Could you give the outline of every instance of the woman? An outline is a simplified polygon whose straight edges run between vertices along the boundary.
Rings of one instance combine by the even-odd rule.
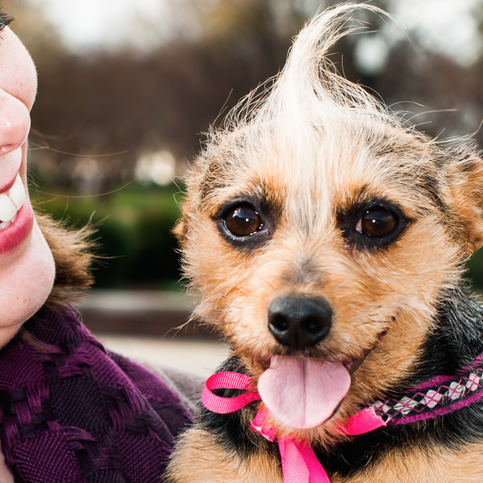
[[[69,232],[44,216],[34,215],[26,187],[27,137],[30,125],[29,113],[35,98],[37,82],[34,64],[21,42],[7,26],[9,19],[0,13],[0,186],[0,389],[0,438],[3,456],[0,460],[0,482],[78,483],[83,482],[158,482],[177,434],[190,422],[190,413],[178,396],[162,381],[139,365],[106,351],[84,328],[75,309],[70,305],[91,283],[89,268],[91,260],[84,234]]]

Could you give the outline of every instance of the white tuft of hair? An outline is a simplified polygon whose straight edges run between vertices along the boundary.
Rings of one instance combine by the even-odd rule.
[[[367,30],[368,25],[353,17],[356,12],[362,10],[370,12],[380,16],[389,17],[387,13],[377,7],[361,3],[348,3],[329,8],[318,14],[308,22],[295,39],[282,72],[270,81],[271,87],[262,86],[262,93],[259,88],[241,101],[227,117],[225,127],[229,130],[248,124],[278,124],[285,122],[290,124],[290,129],[296,128],[295,121],[304,125],[303,119],[313,126],[323,127],[329,123],[333,126],[341,116],[384,122],[401,127],[401,122],[382,104],[360,86],[349,81],[338,74],[328,55],[331,49],[342,37]]]

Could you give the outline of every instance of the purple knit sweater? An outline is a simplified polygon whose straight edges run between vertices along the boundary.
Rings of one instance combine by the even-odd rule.
[[[191,420],[190,414],[177,396],[157,377],[139,365],[121,356],[108,352],[83,326],[78,313],[73,310],[62,314],[50,312],[43,323],[27,323],[26,328],[46,347],[42,350],[17,337],[0,351],[0,430],[1,446],[7,464],[17,483],[159,483],[174,443],[174,438]]]

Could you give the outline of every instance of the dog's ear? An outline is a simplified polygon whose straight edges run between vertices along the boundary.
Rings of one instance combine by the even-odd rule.
[[[180,244],[183,245],[183,243],[186,237],[186,219],[184,214],[178,221],[173,230],[174,235],[176,236]]]
[[[191,197],[187,195],[181,204],[181,215],[172,231],[177,238],[181,246],[185,244],[188,233],[188,229],[189,221],[191,213],[191,207],[192,203],[191,201]]]
[[[483,159],[475,154],[471,153],[466,153],[455,161],[448,164],[447,179],[450,190],[450,205],[456,212],[456,216],[452,218],[460,224],[463,222],[463,226],[454,226],[455,232],[463,232],[464,237],[463,242],[469,252],[473,252],[483,246]]]

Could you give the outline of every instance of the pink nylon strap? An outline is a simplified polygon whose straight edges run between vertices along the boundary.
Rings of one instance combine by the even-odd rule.
[[[370,407],[359,412],[345,420],[344,424],[339,427],[340,431],[346,434],[354,436],[366,433],[387,425],[387,424],[382,418],[375,413],[374,408]]]
[[[280,439],[278,443],[281,456],[284,483],[330,483],[330,480],[325,470],[317,458],[312,448],[300,442],[289,439]]]
[[[284,483],[331,483],[324,469],[318,460],[310,446],[291,438],[279,438],[278,442],[281,459]],[[276,433],[275,428],[271,427],[265,422],[268,415],[268,410],[259,410],[256,415],[251,425],[251,429],[257,432],[270,441],[274,441],[276,437]]]
[[[203,405],[209,410],[218,414],[226,414],[237,411],[251,402],[262,399],[257,392],[252,390],[251,379],[247,375],[231,372],[223,372],[212,375],[206,382],[201,398]],[[330,479],[315,454],[312,448],[302,442],[288,438],[279,438],[278,442],[281,458],[284,483],[330,483]],[[372,408],[368,408],[347,419],[340,427],[341,432],[350,435],[357,435],[365,433],[386,425],[380,416],[377,416]],[[251,429],[257,432],[270,441],[274,441],[276,437],[276,430],[265,422],[269,411],[259,409],[251,425]],[[211,392],[215,389],[235,389],[249,391],[238,396],[231,398],[219,397]]]
[[[205,384],[201,397],[202,404],[209,410],[218,414],[226,414],[235,412],[242,408],[251,402],[261,399],[257,391],[248,392],[232,398],[226,398],[217,396],[211,392],[216,389],[235,389],[248,391],[251,387],[251,379],[248,375],[232,372],[220,372],[209,377]]]
[[[251,429],[257,432],[263,436],[269,441],[274,442],[276,438],[276,432],[275,428],[270,427],[266,422],[268,414],[269,414],[268,410],[262,410],[260,409],[255,416],[255,417],[251,424]]]

